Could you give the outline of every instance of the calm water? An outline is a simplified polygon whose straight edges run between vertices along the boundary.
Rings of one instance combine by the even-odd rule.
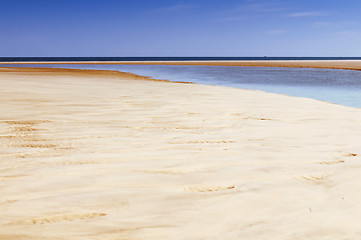
[[[185,81],[197,83],[234,87],[246,89],[256,89],[276,93],[280,93],[295,96],[311,98],[343,105],[361,108],[361,71],[318,69],[296,68],[247,67],[219,66],[181,66],[159,65],[85,65],[87,64],[75,65],[70,64],[62,65],[53,64],[51,65],[31,64],[26,67],[52,67],[73,68],[92,69],[115,70],[134,73],[160,79],[166,79],[172,81]],[[17,64],[11,66],[22,66]]]

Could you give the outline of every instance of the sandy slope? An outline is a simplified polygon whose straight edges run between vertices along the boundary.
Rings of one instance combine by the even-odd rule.
[[[361,233],[360,219],[361,215],[361,149],[361,110],[326,103],[308,99],[222,87],[125,79],[112,74],[72,72],[15,72],[1,70],[0,80],[0,239],[217,239],[358,239]]]

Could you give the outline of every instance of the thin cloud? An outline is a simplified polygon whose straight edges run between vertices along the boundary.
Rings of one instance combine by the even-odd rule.
[[[346,29],[344,28],[350,29],[359,28],[359,22],[357,21],[336,21],[332,22],[328,21],[317,21],[313,23],[313,26],[319,28],[325,28],[342,29]]]
[[[296,12],[287,14],[286,17],[316,17],[329,15],[329,13],[322,11],[308,11],[304,12]]]
[[[231,9],[224,11],[226,13],[247,12],[264,12],[262,13],[271,12],[278,12],[284,10],[280,3],[276,2],[251,2],[251,3],[240,5],[237,6]]]
[[[264,2],[260,2],[251,0],[248,1],[248,3],[236,6],[230,9],[223,10],[218,12],[219,15],[224,16],[216,19],[212,22],[229,22],[238,21],[251,18],[258,18],[263,17],[267,15],[272,14],[279,12],[284,11],[283,3],[279,1]]]
[[[349,30],[351,31],[343,31],[335,32],[336,35],[344,37],[361,37],[361,31],[355,30],[356,31]]]
[[[272,29],[274,30],[270,30],[266,32],[266,34],[271,35],[280,35],[285,33],[285,30],[279,29]]]
[[[154,10],[155,12],[162,13],[168,13],[181,11],[191,8],[192,6],[187,4],[179,3],[177,4],[166,7],[159,8]]]
[[[235,16],[231,17],[228,17],[216,19],[211,22],[234,22],[242,20],[246,19],[245,18],[245,16]]]
[[[314,22],[313,25],[315,27],[321,28],[326,27],[332,26],[334,24],[331,22],[324,21],[320,21],[318,22]]]

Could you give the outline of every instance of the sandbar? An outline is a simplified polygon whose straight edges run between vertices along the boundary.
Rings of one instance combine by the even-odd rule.
[[[54,62],[0,62],[0,64],[95,64],[130,65],[188,65],[211,66],[236,66],[259,67],[283,67],[306,68],[319,68],[334,69],[357,70],[361,70],[361,60],[270,60],[264,61],[257,60],[253,61],[85,61],[63,62],[60,61]]]

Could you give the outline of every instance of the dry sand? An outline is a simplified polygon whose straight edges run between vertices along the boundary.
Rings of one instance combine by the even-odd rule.
[[[286,67],[309,68],[317,68],[338,69],[361,70],[361,60],[293,60],[295,61],[287,60],[271,60],[267,61],[110,61],[106,62],[102,61],[68,62],[0,62],[0,64],[108,64],[121,65],[125,64],[129,65],[191,65],[214,66],[233,66],[268,67]]]
[[[75,71],[65,70],[56,72],[1,69],[0,77],[0,239],[167,239],[253,239],[318,239],[359,239],[361,232],[361,122],[361,110],[309,99],[292,97],[256,91],[235,89],[223,87],[138,80],[131,80],[132,76],[107,74],[101,71]]]

